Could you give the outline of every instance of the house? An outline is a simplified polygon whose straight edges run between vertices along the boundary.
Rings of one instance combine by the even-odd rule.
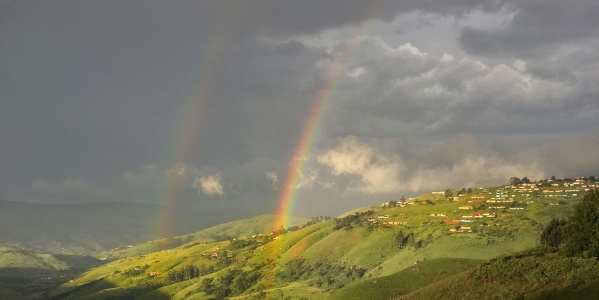
[[[388,221],[390,222],[385,222],[382,224],[387,225],[394,226],[401,225],[405,222],[395,221]]]
[[[471,227],[467,226],[457,226],[459,227],[450,228],[450,232],[473,232]]]
[[[471,210],[474,208],[471,206],[462,206],[458,207],[460,210]]]

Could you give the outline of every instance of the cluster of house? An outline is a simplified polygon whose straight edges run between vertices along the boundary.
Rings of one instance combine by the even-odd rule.
[[[200,255],[203,257],[208,257],[212,260],[216,260],[216,259],[220,258],[221,252],[221,248],[220,246],[216,246],[212,248],[211,252],[205,252]]]
[[[476,212],[470,215],[464,215],[463,214],[462,219],[483,218],[494,218],[496,217],[496,213],[490,213]]]
[[[390,217],[387,215],[380,215],[376,217],[371,217],[367,218],[367,222],[374,223],[378,223],[379,221],[380,220],[387,219]],[[384,225],[390,226],[407,225],[407,222],[403,221],[382,221],[381,224]],[[402,214],[401,214],[399,215],[404,215]]]
[[[401,221],[384,221],[386,222],[382,222],[382,225],[394,226],[403,225],[407,225],[407,222]]]
[[[450,232],[473,232],[472,228],[469,226],[458,226],[450,229]]]

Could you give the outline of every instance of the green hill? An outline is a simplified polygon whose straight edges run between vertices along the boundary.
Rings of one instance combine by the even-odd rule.
[[[449,198],[435,194],[428,194],[412,199],[359,209],[337,218],[326,220],[314,220],[308,225],[293,230],[260,235],[262,221],[255,221],[255,227],[246,222],[225,224],[199,233],[178,237],[179,241],[169,247],[168,240],[154,242],[164,244],[160,251],[150,253],[151,245],[147,243],[126,252],[129,256],[117,255],[118,259],[73,279],[51,293],[58,299],[101,299],[105,298],[150,299],[325,299],[329,297],[340,299],[347,295],[360,295],[356,291],[388,290],[391,294],[382,293],[369,299],[387,299],[389,295],[405,294],[423,287],[429,282],[450,280],[452,275],[471,267],[481,261],[531,248],[537,245],[539,234],[550,219],[567,217],[581,195],[561,194],[555,197],[544,197],[549,194],[560,193],[560,187],[537,188],[503,186],[485,189],[473,189],[472,193]]]
[[[455,258],[442,258],[426,260],[396,273],[390,275],[369,279],[343,288],[327,299],[333,300],[372,299],[389,299],[403,295],[428,285],[432,282],[436,282],[469,269],[483,262],[483,260]]]
[[[595,258],[565,257],[552,253],[547,253],[542,250],[530,250],[515,255],[503,256],[488,261],[473,269],[429,285],[406,295],[401,296],[401,299],[432,299],[436,298],[449,299],[595,299],[599,293],[599,261]]]
[[[254,235],[270,233],[273,229],[276,215],[263,215],[252,218],[229,222],[218,225],[196,232],[180,236],[151,241],[119,249],[113,249],[102,253],[102,258],[108,260],[113,260],[126,257],[144,255],[156,251],[170,249],[187,244],[209,243]],[[296,217],[291,220],[291,226],[296,226],[304,224],[310,219]]]

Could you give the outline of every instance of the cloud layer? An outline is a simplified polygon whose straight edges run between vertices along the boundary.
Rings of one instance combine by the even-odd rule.
[[[592,153],[599,140],[599,8],[596,1],[452,1],[332,1],[281,1],[165,3],[158,1],[59,2],[54,4],[25,1],[6,2],[0,6],[0,146],[0,200],[51,202],[114,201],[166,203],[182,206],[243,208],[249,215],[275,211],[292,156],[313,105],[325,87],[333,87],[311,151],[299,176],[296,210],[303,215],[333,214],[376,202],[451,187],[503,184],[512,176],[533,178],[591,175],[599,168],[599,158]],[[343,69],[334,82],[327,81],[331,68],[342,65]]]

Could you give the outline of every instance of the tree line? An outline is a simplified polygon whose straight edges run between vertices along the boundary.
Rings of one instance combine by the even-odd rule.
[[[599,190],[595,189],[587,192],[580,203],[576,204],[574,208],[574,213],[568,220],[554,219],[545,227],[541,235],[540,240],[542,245],[555,250],[567,256],[599,257]]]

